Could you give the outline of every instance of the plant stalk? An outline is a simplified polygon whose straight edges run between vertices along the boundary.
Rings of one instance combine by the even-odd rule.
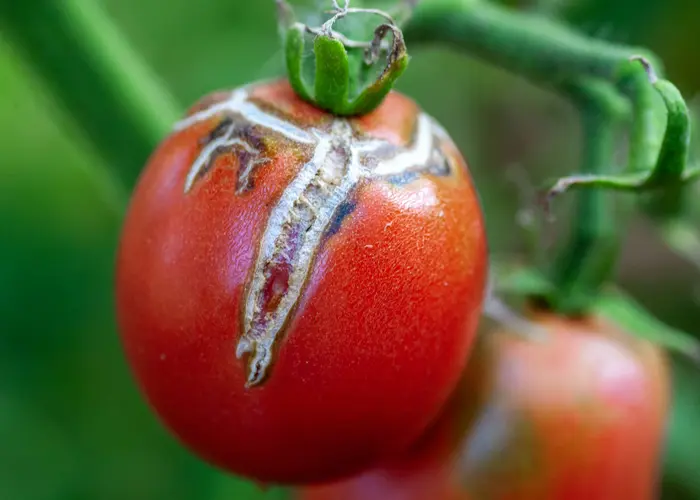
[[[647,49],[621,46],[588,37],[536,14],[521,12],[481,0],[424,0],[419,2],[410,20],[403,30],[408,43],[444,43],[498,66],[538,84],[556,87],[579,80],[582,76],[596,77],[609,80],[616,80],[622,64],[635,55],[644,55],[660,72],[661,64]]]
[[[115,26],[100,8],[97,2],[76,0],[37,0],[29,2],[0,1],[0,27],[8,39],[30,65],[32,69],[66,113],[80,128],[117,178],[129,189],[134,185],[142,167],[158,142],[167,134],[182,110],[158,79],[131,48]]]
[[[569,239],[558,253],[551,271],[555,290],[549,302],[558,311],[567,314],[583,314],[588,310],[613,270],[619,253],[621,231],[616,226],[615,210],[611,203],[610,193],[600,190],[584,190],[578,193],[577,204]],[[579,111],[583,135],[580,173],[594,175],[608,172],[613,164],[619,124],[625,115],[625,103],[613,87],[605,82],[595,80],[571,87],[568,95]]]

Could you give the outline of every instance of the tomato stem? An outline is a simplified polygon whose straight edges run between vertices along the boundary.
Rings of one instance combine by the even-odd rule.
[[[601,287],[607,280],[614,267],[620,244],[620,232],[611,214],[612,210],[609,194],[599,190],[583,190],[579,195],[575,218],[570,238],[558,254],[552,269],[552,280],[555,285],[555,291],[549,299],[550,305],[561,312],[571,314],[585,313]],[[626,113],[625,102],[613,86],[602,80],[591,80],[581,84],[572,85],[566,93],[580,112],[583,138],[581,171],[583,175],[596,175],[607,171],[613,163],[618,127]]]
[[[96,2],[85,2],[78,0],[45,0],[37,2],[0,2],[0,26],[14,47],[25,57],[64,110],[68,111],[97,150],[101,157],[129,188],[133,185],[145,161],[157,143],[164,137],[181,114],[181,109],[151,71],[134,52]]]
[[[587,37],[541,16],[517,11],[479,0],[431,0],[419,3],[404,30],[407,42],[446,43],[541,85],[557,88],[569,84],[587,76],[611,80],[616,78],[621,64],[634,55],[644,55],[657,69],[661,66],[654,55],[643,49],[615,45],[608,42]]]

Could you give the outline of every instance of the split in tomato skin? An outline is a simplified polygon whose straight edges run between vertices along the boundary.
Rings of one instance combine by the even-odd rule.
[[[467,500],[471,499],[516,500],[651,500],[656,498],[670,386],[667,359],[659,348],[623,333],[609,323],[593,319],[577,320],[562,318],[550,313],[537,313],[531,319],[545,334],[542,340],[527,340],[508,330],[485,331],[481,336],[473,353],[461,384],[439,421],[418,445],[397,459],[354,478],[332,484],[302,488],[297,491],[297,500]]]
[[[298,99],[283,80],[214,94],[197,103],[152,156],[134,193],[123,230],[117,262],[116,285],[118,322],[125,351],[139,384],[160,419],[193,451],[217,466],[264,483],[304,483],[325,481],[351,475],[409,446],[437,416],[457,384],[471,349],[483,299],[487,264],[486,236],[478,197],[462,157],[444,131],[410,100],[394,92],[370,115],[349,119],[335,118]]]

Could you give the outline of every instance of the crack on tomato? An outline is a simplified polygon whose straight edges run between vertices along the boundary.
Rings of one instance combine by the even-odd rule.
[[[452,173],[452,166],[444,153],[440,149],[436,148],[433,151],[433,156],[429,165],[429,167],[424,171],[434,176],[443,177],[450,176]]]
[[[272,215],[263,242],[247,303],[245,318],[245,331],[237,348],[237,357],[250,353],[248,385],[259,384],[263,379],[271,357],[272,346],[300,295],[308,274],[322,235],[336,210],[360,176],[351,159],[347,123],[338,121],[334,139],[318,147],[313,159],[301,169],[306,176],[300,175],[290,184]]]
[[[185,193],[209,172],[220,154],[235,151],[239,162],[236,195],[242,194],[254,188],[254,175],[258,166],[271,161],[281,146],[273,148],[267,146],[267,140],[283,141],[284,147],[311,149],[310,158],[285,188],[271,211],[263,233],[242,306],[243,310],[242,332],[236,347],[236,357],[247,356],[248,372],[246,386],[259,385],[266,377],[273,355],[273,347],[289,322],[309,276],[318,250],[325,240],[341,229],[342,221],[355,209],[355,203],[349,199],[361,181],[375,179],[401,184],[412,182],[424,175],[449,175],[452,169],[442,149],[449,137],[429,115],[419,114],[414,126],[411,139],[406,146],[397,146],[384,139],[371,138],[354,131],[350,120],[337,117],[324,120],[315,127],[302,125],[269,111],[270,103],[264,106],[251,100],[247,87],[231,92],[228,99],[214,102],[211,106],[189,115],[175,126],[178,131],[195,124],[218,118],[219,122],[202,141],[200,154],[193,163],[185,184]]]
[[[230,117],[224,117],[199,143],[201,150],[199,155],[194,161],[186,179],[184,191],[188,193],[195,185],[207,175],[216,164],[220,156],[230,154],[236,157],[238,166],[235,193],[240,195],[253,188],[256,169],[260,166],[271,162],[271,158],[264,154],[266,147],[260,132],[256,132],[255,127]]]
[[[404,186],[416,181],[427,174],[437,177],[449,177],[453,172],[451,164],[444,153],[437,147],[433,149],[432,156],[428,165],[417,165],[414,169],[410,169],[399,174],[387,176],[385,180],[389,183],[395,186]]]
[[[329,226],[326,231],[324,237],[328,238],[336,234],[340,229],[344,221],[355,209],[357,205],[356,201],[352,200],[347,200],[339,205]]]
[[[215,140],[224,136],[228,134],[231,127],[235,125],[232,117],[224,117],[208,134],[198,140],[199,147],[204,147]]]
[[[389,176],[385,180],[389,183],[395,186],[403,186],[411,183],[417,180],[421,175],[417,172],[405,172],[405,173]]]
[[[447,156],[442,150],[442,142],[448,139],[446,133],[432,118],[424,114],[419,116],[412,134],[411,147],[407,148],[391,145],[387,148],[387,143],[380,147],[374,148],[363,157],[364,163],[374,170],[375,176],[395,186],[404,186],[416,181],[426,175],[444,177],[452,175],[452,166]]]

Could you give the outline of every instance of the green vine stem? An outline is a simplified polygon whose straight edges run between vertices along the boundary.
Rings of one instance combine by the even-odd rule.
[[[28,62],[67,113],[80,125],[81,129],[113,172],[128,188],[132,187],[143,165],[155,146],[168,132],[183,111],[150,70],[130,47],[96,2],[76,0],[38,0],[30,2],[0,1],[0,27],[11,43]]]
[[[620,246],[620,232],[616,226],[613,207],[610,202],[609,195],[599,190],[587,190],[580,193],[570,239],[558,253],[552,269],[551,280],[555,287],[548,300],[554,309],[566,314],[582,314],[589,310],[592,303],[614,267]],[[600,80],[590,80],[570,87],[567,94],[579,111],[583,135],[581,173],[595,175],[606,171],[614,161],[618,126],[627,114],[627,104],[611,84]]]
[[[644,212],[652,218],[662,238],[672,250],[700,269],[700,231],[688,220],[687,211],[693,201],[688,186],[700,178],[700,167],[689,166],[691,125],[689,109],[680,93],[672,83],[658,77],[648,61],[634,57],[632,62],[640,62],[645,70],[645,77],[652,84],[646,87],[640,83],[626,88],[636,110],[633,124],[630,161],[626,173],[619,175],[577,175],[560,179],[550,191],[550,196],[560,194],[572,188],[603,189],[643,193],[640,204]],[[659,94],[666,109],[666,126],[664,134],[657,126],[651,92],[655,90]],[[643,76],[638,72],[628,71],[629,77],[638,79]]]
[[[662,67],[655,56],[646,49],[620,46],[603,41],[587,37],[538,15],[516,11],[482,0],[425,0],[419,3],[403,32],[409,43],[444,43],[526,78],[535,83],[550,87],[555,87],[577,81],[582,77],[596,77],[610,81],[617,80],[621,65],[634,55],[643,55],[658,68]]]
[[[670,82],[658,78],[647,61],[639,57],[634,57],[632,61],[640,61],[645,69],[650,83],[656,90],[662,99],[667,111],[667,125],[657,158],[648,165],[637,163],[642,159],[635,156],[628,173],[620,175],[601,175],[602,172],[566,177],[559,180],[549,192],[550,197],[573,188],[603,188],[611,190],[642,192],[654,191],[653,196],[645,202],[647,206],[646,211],[651,214],[675,214],[681,211],[681,192],[685,186],[700,176],[700,168],[687,168],[690,142],[690,119],[688,107],[678,89]],[[650,153],[651,142],[643,142],[639,147]]]

